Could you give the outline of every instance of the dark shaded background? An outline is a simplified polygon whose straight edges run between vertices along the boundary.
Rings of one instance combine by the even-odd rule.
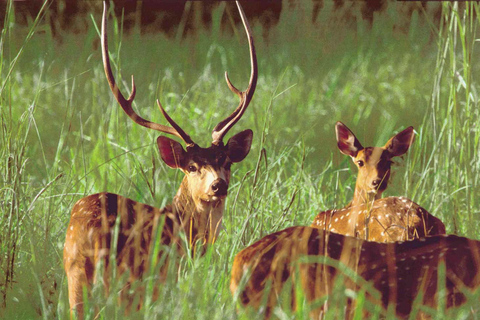
[[[114,10],[117,16],[124,16],[124,31],[128,32],[136,25],[141,25],[141,32],[156,32],[160,30],[171,37],[178,36],[184,37],[195,33],[195,26],[202,25],[206,28],[210,28],[212,21],[212,11],[219,5],[219,1],[204,1],[162,0],[158,1],[114,0],[109,3],[114,5]],[[49,2],[46,19],[56,39],[61,39],[61,34],[65,32],[83,32],[87,30],[91,12],[102,11],[102,1],[55,0]],[[276,0],[256,0],[254,1],[242,1],[242,6],[251,23],[261,23],[265,32],[268,33],[269,28],[277,23],[284,6],[302,6],[306,2],[291,0],[282,1]],[[333,9],[343,19],[349,20],[354,24],[359,17],[366,21],[372,22],[376,14],[381,14],[386,8],[386,0],[347,1],[343,0],[334,0]],[[15,22],[27,26],[30,21],[34,20],[43,4],[41,0],[14,1]],[[441,12],[441,7],[439,3],[434,1],[405,1],[403,14],[408,19],[415,10],[422,11],[428,11],[434,22],[438,22]],[[231,30],[231,24],[228,23],[228,19],[233,19],[236,23],[240,23],[238,15],[225,14],[236,10],[234,1],[228,1],[226,9],[221,20],[222,30]],[[324,6],[324,0],[306,0],[314,2],[311,17],[315,22]],[[0,10],[0,20],[4,21],[5,10]],[[72,23],[74,19],[85,23]],[[0,2],[4,6],[8,3],[4,0]],[[267,38],[267,34],[262,35]]]

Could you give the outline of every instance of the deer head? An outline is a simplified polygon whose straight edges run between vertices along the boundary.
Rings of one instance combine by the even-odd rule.
[[[341,122],[336,122],[336,129],[337,145],[341,153],[350,156],[358,169],[355,196],[360,196],[364,199],[379,199],[387,187],[388,181],[390,177],[391,166],[393,157],[400,156],[407,152],[414,139],[414,134],[413,127],[409,127],[391,138],[383,147],[370,147],[364,148],[350,129]]]
[[[152,122],[143,118],[133,110],[132,105],[136,90],[132,75],[132,88],[130,96],[126,99],[121,92],[115,81],[109,59],[106,27],[107,23],[105,3],[102,24],[102,55],[105,72],[112,93],[126,114],[136,123],[148,128],[180,138],[185,144],[185,149],[179,141],[162,136],[158,137],[157,142],[162,160],[170,167],[182,170],[185,174],[182,184],[174,202],[181,214],[188,211],[188,216],[182,216],[181,220],[198,219],[202,225],[206,225],[208,220],[214,220],[213,227],[217,230],[223,211],[223,201],[227,193],[230,177],[230,167],[232,163],[239,162],[245,158],[249,152],[253,135],[252,131],[247,129],[231,137],[225,145],[223,139],[227,133],[241,118],[248,106],[252,98],[256,87],[258,72],[256,56],[253,39],[249,25],[244,13],[239,3],[237,2],[238,9],[248,38],[250,51],[251,73],[249,84],[245,91],[238,90],[230,81],[227,72],[225,72],[226,81],[230,90],[240,98],[240,103],[233,113],[219,123],[213,130],[211,147],[203,148],[196,144],[192,139],[166,112],[158,99],[157,103],[160,111],[171,126],[164,125]],[[205,217],[201,214],[209,212],[210,216],[213,209],[215,217]]]
[[[179,142],[163,136],[158,137],[157,142],[162,160],[170,167],[180,169],[186,174],[182,184],[188,191],[192,198],[197,209],[201,210],[210,205],[216,206],[226,197],[230,178],[230,168],[232,163],[239,162],[245,158],[250,150],[253,134],[251,130],[248,129],[235,135],[229,139],[226,145],[219,145],[213,144],[207,148],[203,148],[196,145],[189,147],[185,150]]]

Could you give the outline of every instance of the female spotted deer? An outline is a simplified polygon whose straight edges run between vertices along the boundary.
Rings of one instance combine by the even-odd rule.
[[[64,265],[67,276],[70,308],[73,313],[75,309],[79,317],[83,317],[83,288],[90,288],[95,279],[95,268],[100,261],[104,262],[105,270],[109,266],[110,248],[114,247],[112,240],[114,236],[118,237],[115,255],[118,275],[128,271],[130,283],[140,278],[151,266],[153,248],[169,246],[177,249],[180,256],[186,252],[178,234],[184,231],[190,247],[198,241],[206,245],[214,243],[220,229],[229,182],[232,163],[243,161],[249,152],[253,134],[251,130],[245,130],[231,137],[225,145],[222,141],[225,135],[243,115],[253,96],[256,86],[258,73],[255,49],[250,28],[240,4],[236,2],[248,37],[250,51],[251,73],[250,81],[246,90],[242,92],[231,83],[226,72],[226,81],[230,90],[240,97],[240,103],[233,113],[215,127],[212,134],[212,145],[207,148],[200,147],[171,119],[157,99],[160,110],[172,127],[151,122],[140,117],[131,107],[135,94],[135,87],[132,76],[132,91],[129,98],[125,99],[115,82],[109,61],[106,26],[107,22],[107,12],[105,3],[102,24],[102,46],[103,62],[107,80],[115,98],[128,116],[135,122],[145,127],[176,136],[186,143],[186,151],[177,141],[161,136],[157,140],[161,158],[168,166],[182,170],[185,175],[178,191],[171,204],[161,209],[137,202],[115,194],[107,193],[94,194],[79,200],[72,209],[70,222],[67,231],[64,249]],[[167,255],[162,248],[158,254],[158,261],[166,259]],[[159,280],[164,280],[167,263],[160,270]],[[157,227],[162,234],[156,239]],[[108,291],[108,279],[104,279],[107,285]],[[152,241],[160,241],[156,245]]]
[[[232,269],[231,292],[242,304],[264,312],[266,319],[270,316],[283,289],[289,290],[287,296],[294,308],[296,299],[294,287],[300,287],[304,297],[310,302],[326,297],[338,283],[340,276],[346,288],[355,291],[366,290],[369,301],[394,311],[400,318],[413,318],[410,314],[421,306],[426,306],[437,309],[439,301],[447,309],[463,304],[476,289],[477,294],[472,298],[478,301],[480,284],[480,242],[462,237],[450,235],[433,236],[404,242],[386,243],[370,242],[310,227],[292,227],[267,236],[241,251],[235,257]],[[316,309],[312,306],[312,318],[317,320],[328,305],[328,299],[326,304]],[[345,318],[352,318],[353,313],[349,306],[346,311]],[[293,287],[284,287],[287,282]],[[423,317],[427,314],[418,313]],[[371,290],[372,285],[377,290]]]
[[[344,208],[337,210],[330,210],[319,213],[315,218],[311,226],[322,229],[346,235],[353,236],[372,241],[389,242],[405,240],[428,235],[445,234],[445,227],[442,222],[412,201],[402,197],[396,197],[380,198],[386,188],[390,177],[392,158],[405,154],[414,140],[413,127],[409,127],[393,137],[382,147],[370,147],[364,148],[350,129],[341,122],[337,122],[336,127],[337,146],[342,153],[351,157],[358,169],[358,173],[353,201]]]

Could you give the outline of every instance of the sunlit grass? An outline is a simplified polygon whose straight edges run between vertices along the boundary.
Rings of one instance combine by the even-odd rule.
[[[478,238],[480,160],[478,118],[478,54],[475,49],[479,15],[477,5],[469,4],[456,13],[454,4],[443,4],[442,22],[436,26],[429,15],[417,11],[406,23],[400,13],[403,3],[393,3],[370,24],[359,19],[355,22],[340,19],[328,0],[314,24],[305,18],[312,9],[304,4],[291,8],[285,5],[279,23],[266,34],[259,24],[253,24],[259,65],[259,80],[253,102],[231,134],[247,128],[254,130],[254,145],[246,160],[233,166],[224,222],[225,228],[215,246],[205,257],[183,260],[177,282],[170,278],[162,289],[162,298],[139,312],[138,318],[250,319],[251,311],[237,310],[229,290],[230,269],[234,254],[265,235],[292,225],[308,225],[319,210],[345,206],[353,196],[355,170],[348,159],[337,151],[333,125],[340,120],[349,126],[366,145],[382,145],[396,132],[413,125],[418,133],[413,146],[398,167],[386,195],[406,195],[445,221],[448,232]],[[86,32],[62,34],[62,42],[56,41],[41,17],[27,29],[18,27],[9,8],[1,35],[0,152],[1,188],[0,285],[6,296],[6,306],[0,306],[0,318],[68,318],[68,300],[62,258],[64,235],[73,203],[86,194],[109,191],[160,207],[170,202],[182,178],[181,173],[168,168],[161,162],[154,142],[157,134],[133,123],[117,105],[109,90],[102,68],[98,34],[94,24],[100,22],[100,12],[94,11]],[[212,128],[238,105],[237,99],[227,88],[222,75],[226,69],[236,87],[245,88],[249,77],[248,47],[241,28],[232,35],[214,24],[211,30],[199,30],[195,37],[171,39],[159,33],[122,33],[121,18],[110,15],[110,51],[124,94],[130,91],[130,76],[134,74],[137,87],[135,108],[145,119],[165,123],[154,102],[158,97],[170,114],[203,146],[209,144]],[[124,314],[112,296],[91,301],[91,315],[100,310],[104,319]],[[278,309],[275,314],[281,317],[309,317],[307,307],[296,311]],[[14,271],[8,290],[4,287],[7,270]],[[219,19],[225,7],[221,5],[213,15]],[[325,316],[334,319],[341,306]],[[336,302],[346,298],[339,289]],[[405,30],[396,30],[395,25],[407,26]],[[15,258],[7,268],[8,255]]]

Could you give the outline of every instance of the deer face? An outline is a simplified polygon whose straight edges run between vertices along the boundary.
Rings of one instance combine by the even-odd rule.
[[[369,194],[376,194],[381,195],[386,188],[390,175],[391,163],[392,165],[391,154],[383,148],[377,147],[369,147],[359,151],[356,156],[352,158],[358,169],[357,184],[361,184],[362,188]]]
[[[370,147],[364,148],[352,132],[342,122],[337,122],[336,127],[337,144],[339,149],[342,153],[351,157],[358,169],[358,174],[356,186],[356,193],[360,193],[366,195],[372,195],[376,198],[380,198],[382,193],[386,190],[390,174],[392,161],[390,160],[394,157],[403,155],[408,149],[413,142],[414,134],[413,127],[409,127],[393,137],[382,147]]]
[[[190,148],[185,151],[180,143],[166,137],[160,136],[157,140],[157,142],[162,159],[168,166],[182,170],[185,174],[184,182],[188,189],[190,195],[198,209],[203,209],[207,206],[217,206],[222,203],[227,194],[230,178],[231,164],[242,161],[249,153],[253,136],[253,132],[248,129],[237,134],[229,139],[226,145],[221,144],[217,145],[213,144],[207,148],[202,148],[196,145]]]
[[[183,140],[187,147],[187,151],[183,149],[182,145],[176,141],[165,137],[158,137],[157,142],[161,156],[165,163],[173,168],[179,168],[186,174],[183,184],[189,188],[189,196],[194,199],[196,205],[222,201],[227,193],[230,174],[230,163],[242,161],[249,152],[252,139],[252,130],[246,130],[232,137],[225,146],[222,139],[232,127],[241,119],[253,96],[257,84],[258,72],[256,54],[250,28],[242,8],[237,1],[238,7],[249,43],[251,68],[250,83],[245,91],[241,91],[232,84],[226,71],[225,79],[230,90],[240,98],[240,102],[237,108],[214,128],[212,134],[212,146],[208,148],[202,148],[195,144],[188,134],[168,115],[158,99],[157,101],[158,107],[166,119],[170,123],[171,127],[146,120],[136,113],[132,107],[132,103],[136,93],[136,87],[132,77],[132,89],[129,97],[125,98],[116,84],[110,62],[108,51],[108,43],[106,30],[107,18],[105,5],[102,23],[102,54],[105,73],[111,90],[119,104],[128,116],[135,122],[145,127],[165,133],[174,135]]]

